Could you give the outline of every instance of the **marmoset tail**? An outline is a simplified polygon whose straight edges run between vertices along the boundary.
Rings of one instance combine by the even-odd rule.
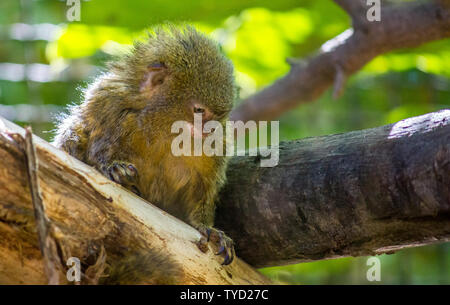
[[[100,278],[99,283],[103,285],[138,285],[142,284],[167,285],[180,284],[179,279],[183,277],[182,268],[177,263],[161,251],[154,249],[147,251],[139,251],[128,255],[112,263],[107,270],[106,275]]]
[[[214,119],[224,126],[236,95],[232,64],[220,51],[217,44],[191,27],[174,28],[170,26],[165,28],[159,28],[150,34],[147,42],[136,42],[129,53],[109,63],[108,72],[99,77],[86,91],[84,100],[80,105],[72,107],[69,114],[62,119],[57,130],[54,144],[80,160],[96,168],[109,178],[173,215],[197,228],[209,240],[210,236],[219,241],[221,254],[225,257],[223,264],[230,264],[234,256],[233,243],[224,233],[213,228],[216,196],[225,179],[226,156],[175,156],[171,151],[171,144],[177,134],[171,132],[171,126],[176,121],[185,121],[193,126],[194,114],[202,115],[202,125]]]

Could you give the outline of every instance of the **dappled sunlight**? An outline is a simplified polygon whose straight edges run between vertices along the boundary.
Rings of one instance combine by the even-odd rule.
[[[416,117],[408,118],[393,124],[389,133],[388,139],[393,139],[401,137],[410,136],[416,133],[421,132],[425,130],[430,128],[431,126],[435,126],[440,123],[445,123],[447,119],[450,115],[450,110],[442,110],[434,113]],[[410,127],[414,126],[414,128]]]
[[[321,50],[323,52],[329,52],[333,50],[346,41],[352,36],[354,32],[353,29],[348,29],[342,33],[334,38],[328,41],[322,45]]]

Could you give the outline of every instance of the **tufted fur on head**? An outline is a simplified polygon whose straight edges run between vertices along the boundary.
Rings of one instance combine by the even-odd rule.
[[[108,65],[108,72],[100,76],[85,92],[85,100],[79,105],[71,108],[70,113],[63,119],[58,128],[54,144],[79,159],[105,173],[105,169],[115,160],[124,161],[134,164],[139,173],[139,188],[144,198],[186,221],[192,224],[200,222],[198,218],[207,219],[206,223],[212,224],[214,209],[214,199],[225,178],[226,156],[175,157],[170,153],[171,143],[176,134],[171,133],[171,127],[174,121],[184,121],[193,122],[195,106],[204,108],[204,120],[216,120],[224,125],[236,95],[232,64],[221,52],[217,44],[213,41],[189,26],[178,28],[174,26],[157,27],[145,41],[136,42],[129,52],[111,61]]]
[[[67,134],[69,127],[79,123],[84,125],[83,129],[91,130],[90,137],[96,134],[95,130],[105,131],[103,127],[108,127],[111,131],[131,113],[135,121],[128,119],[129,124],[134,122],[135,128],[128,127],[128,131],[133,130],[133,133],[141,132],[146,134],[151,138],[168,136],[171,124],[177,120],[193,121],[192,106],[199,104],[206,107],[210,113],[208,119],[214,119],[223,122],[231,110],[236,94],[232,64],[221,52],[217,44],[191,26],[176,27],[172,25],[159,26],[149,33],[147,40],[135,42],[131,50],[127,53],[114,59],[106,65],[108,71],[91,84],[85,92],[85,100],[81,105],[72,107],[69,115],[62,117],[54,142],[58,145],[67,138],[78,140],[76,134]],[[110,140],[119,139],[113,136]]]
[[[162,69],[166,69],[169,77],[166,86],[168,87],[165,92],[171,92],[173,96],[165,96],[170,102],[179,103],[185,100],[193,99],[202,102],[214,112],[220,115],[231,110],[232,104],[235,97],[235,92],[233,78],[233,68],[231,63],[220,51],[216,43],[192,27],[187,26],[180,29],[173,26],[157,27],[149,36],[146,42],[136,42],[130,53],[109,64],[109,71],[135,94],[142,90],[143,81],[147,76],[151,67],[158,66]],[[170,86],[177,86],[171,89]]]

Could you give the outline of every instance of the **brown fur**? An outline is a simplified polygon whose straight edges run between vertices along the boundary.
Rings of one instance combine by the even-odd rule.
[[[192,104],[198,102],[205,106],[211,114],[210,118],[224,123],[231,109],[236,93],[233,77],[233,70],[231,62],[223,56],[215,43],[191,27],[179,29],[170,26],[166,28],[159,28],[149,35],[148,41],[135,43],[133,50],[128,54],[108,64],[109,71],[97,79],[87,90],[84,102],[72,108],[69,114],[60,122],[54,144],[75,157],[108,175],[108,168],[116,161],[130,163],[137,169],[138,177],[136,184],[143,198],[199,229],[213,226],[216,194],[225,180],[226,158],[201,156],[195,157],[174,157],[171,152],[171,142],[176,135],[170,132],[171,124],[178,119],[193,122]],[[158,77],[164,80],[160,85]]]

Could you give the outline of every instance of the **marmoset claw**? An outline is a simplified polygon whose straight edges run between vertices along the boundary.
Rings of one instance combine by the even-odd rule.
[[[224,260],[221,265],[229,265],[233,261],[235,256],[234,245],[232,239],[227,236],[224,232],[210,227],[203,227],[199,228],[199,232],[206,237],[206,242],[212,241],[219,244],[219,249],[216,255],[220,255],[225,254]]]
[[[136,194],[140,196],[141,194],[139,190],[136,185],[137,181],[138,174],[137,170],[133,164],[127,162],[119,161],[115,161],[107,167],[105,171],[108,177],[113,181],[127,188]]]

